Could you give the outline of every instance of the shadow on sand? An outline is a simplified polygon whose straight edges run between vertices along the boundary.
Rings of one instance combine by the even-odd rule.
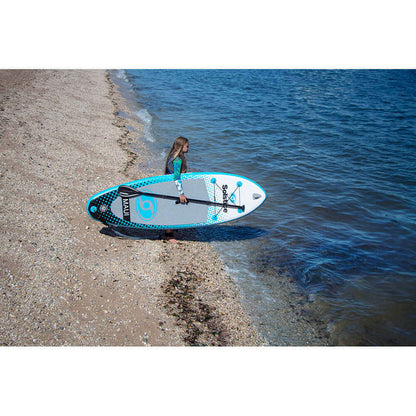
[[[246,226],[219,225],[215,226],[187,229],[180,229],[174,231],[176,239],[184,241],[212,242],[217,241],[237,241],[248,240],[258,238],[267,234],[267,230]],[[144,239],[151,240],[162,240],[165,234],[164,230],[156,230],[138,229],[113,226],[101,228],[100,233],[111,237],[126,238],[136,240],[140,240]]]

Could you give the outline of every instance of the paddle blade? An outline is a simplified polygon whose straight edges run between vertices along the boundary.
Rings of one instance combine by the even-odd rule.
[[[123,198],[129,198],[138,196],[142,193],[141,192],[131,187],[125,185],[121,185],[120,187],[119,185],[118,192],[119,196]]]

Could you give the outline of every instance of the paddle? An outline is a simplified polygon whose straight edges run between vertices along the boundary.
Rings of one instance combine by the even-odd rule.
[[[145,192],[139,190],[125,185],[121,185],[118,189],[118,193],[120,197],[125,198],[130,198],[139,196],[143,195],[158,198],[164,199],[175,200],[177,205],[180,203],[179,198],[175,196],[156,194]],[[225,208],[233,208],[242,210],[244,213],[245,206],[232,205],[227,203],[223,203],[210,201],[201,200],[197,199],[187,198],[187,201],[193,203],[207,205],[219,206]]]

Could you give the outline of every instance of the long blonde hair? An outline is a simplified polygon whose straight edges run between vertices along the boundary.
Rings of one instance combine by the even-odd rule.
[[[168,173],[168,162],[173,159],[175,159],[178,157],[182,160],[182,164],[181,173],[185,173],[187,169],[187,165],[184,153],[183,152],[183,147],[187,144],[189,143],[188,139],[184,137],[180,136],[175,139],[175,140],[169,153],[166,159],[165,166],[165,173]]]

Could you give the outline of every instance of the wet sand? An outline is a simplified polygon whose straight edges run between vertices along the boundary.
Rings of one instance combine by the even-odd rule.
[[[166,244],[157,235],[120,237],[119,230],[110,229],[88,217],[85,206],[90,196],[111,186],[159,173],[146,168],[148,153],[146,147],[135,140],[142,127],[139,123],[127,126],[124,119],[117,114],[125,108],[124,101],[104,70],[0,70],[0,215],[1,219],[0,250],[1,271],[0,279],[0,345],[7,346],[125,346],[175,346],[198,345],[247,346],[267,345],[266,341],[259,335],[242,305],[241,295],[217,255],[208,243],[185,240],[180,245]],[[135,153],[129,146],[135,142]]]

